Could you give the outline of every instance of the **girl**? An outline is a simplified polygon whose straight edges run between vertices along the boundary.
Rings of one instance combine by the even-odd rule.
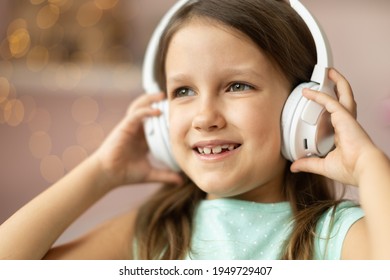
[[[324,158],[306,158],[290,163],[281,154],[280,116],[287,97],[294,86],[309,79],[316,60],[315,47],[306,25],[286,2],[274,0],[201,0],[187,5],[177,13],[167,28],[161,41],[157,71],[161,88],[165,89],[165,94],[143,95],[132,103],[127,114],[96,152],[79,166],[16,213],[0,227],[0,258],[19,259],[194,259],[232,258],[249,259],[361,259],[390,257],[390,164],[388,159],[373,143],[356,121],[356,108],[351,88],[345,78],[334,69],[330,70],[329,77],[336,85],[338,101],[321,92],[305,89],[304,96],[324,106],[330,114],[335,131],[336,148]],[[111,190],[124,184],[138,184],[146,182],[161,182],[165,185],[139,209],[107,222],[74,242],[53,248],[52,244],[71,223],[90,206]],[[148,149],[144,138],[142,122],[145,118],[158,116],[161,112],[150,105],[167,97],[170,106],[169,123],[173,153],[183,174],[154,168],[147,159]],[[362,208],[336,198],[334,187],[327,178],[358,186]]]

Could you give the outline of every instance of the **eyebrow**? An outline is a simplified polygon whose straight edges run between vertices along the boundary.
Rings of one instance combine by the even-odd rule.
[[[221,72],[224,76],[229,76],[227,77],[234,76],[245,76],[249,75],[257,77],[256,78],[264,80],[264,75],[263,75],[256,71],[251,68],[253,67],[237,67],[233,68],[229,68],[225,69]],[[167,75],[167,81],[172,82],[180,82],[185,81],[191,78],[191,75],[190,75],[183,73],[179,73],[171,75],[168,77]]]
[[[190,79],[191,76],[183,73],[177,73],[179,74],[175,74],[168,77],[167,75],[167,81],[172,82],[180,82]]]
[[[263,79],[264,77],[263,75],[253,69],[253,67],[238,67],[234,68],[230,68],[223,71],[223,74],[229,76],[230,76],[245,75],[243,76],[249,75],[257,77],[260,79]]]

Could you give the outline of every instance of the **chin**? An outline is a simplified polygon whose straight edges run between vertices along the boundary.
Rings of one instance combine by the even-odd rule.
[[[198,185],[195,181],[195,183],[200,189],[206,193],[207,193],[207,197],[210,199],[221,198],[231,198],[242,195],[243,194],[249,191],[250,190],[241,190],[236,187],[229,187],[229,185],[225,184],[216,185],[215,183],[216,181],[213,183],[204,184],[200,183]]]

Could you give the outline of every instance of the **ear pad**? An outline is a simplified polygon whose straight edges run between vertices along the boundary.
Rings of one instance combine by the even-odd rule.
[[[178,165],[173,157],[172,150],[169,138],[168,121],[168,104],[167,100],[163,100],[163,101],[153,104],[153,107],[158,109],[161,111],[161,115],[158,117],[147,118],[144,123],[144,127],[146,139],[150,150],[154,157],[166,165],[172,170],[179,171],[180,169]]]
[[[291,161],[294,161],[300,158],[310,156],[324,156],[334,148],[334,131],[330,121],[330,116],[324,107],[302,96],[302,89],[307,88],[315,90],[319,90],[319,84],[312,82],[299,84],[293,91],[288,98],[283,109],[281,121],[282,135],[282,153],[285,158]]]

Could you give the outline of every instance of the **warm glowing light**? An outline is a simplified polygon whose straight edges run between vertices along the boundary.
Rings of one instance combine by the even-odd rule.
[[[16,29],[8,38],[9,45],[9,49],[13,57],[18,58],[23,57],[28,51],[31,43],[30,39],[30,35],[27,29],[23,28]]]
[[[97,102],[98,101],[96,101],[90,97],[84,96],[86,97],[81,97],[79,98],[73,103],[71,111],[73,119],[80,124],[87,125],[87,124],[91,124],[95,122],[99,114],[99,106]]]
[[[50,113],[46,110],[41,108],[37,108],[33,114],[31,121],[28,123],[30,130],[34,132],[37,131],[49,131],[52,122]]]
[[[36,22],[39,28],[44,29],[48,29],[50,28],[58,21],[60,13],[60,9],[55,5],[45,5],[47,6],[42,7],[38,13],[36,18]]]
[[[46,1],[47,0],[30,0],[31,4],[36,5],[38,5]]]
[[[29,147],[30,151],[35,158],[41,159],[49,155],[51,151],[52,147],[52,141],[50,135],[43,131],[39,131],[32,134],[29,141]]]
[[[6,123],[11,126],[15,127],[22,123],[22,122],[24,118],[24,108],[23,104],[20,100],[16,99],[12,99],[12,100],[7,101],[3,110],[4,118]]]
[[[63,13],[67,11],[70,10],[73,4],[74,0],[48,0],[49,3],[58,6],[60,9],[62,14]]]
[[[69,147],[63,152],[62,159],[65,169],[67,172],[71,170],[84,160],[87,158],[88,154],[85,149],[80,146],[73,146]]]
[[[0,103],[4,102],[8,97],[10,92],[10,85],[8,79],[7,79],[4,77],[0,77]]]
[[[49,60],[49,52],[47,48],[39,45],[31,49],[27,56],[26,61],[27,66],[31,71],[36,72],[37,72],[43,69],[47,64]]]
[[[40,167],[41,174],[46,181],[50,183],[53,183],[57,181],[62,177],[63,177],[65,172],[63,164],[61,160],[58,156],[52,155],[50,155],[45,157],[41,160]]]
[[[0,124],[5,124],[6,120],[5,122],[4,112],[4,108],[6,104],[6,102],[2,103],[0,103]]]
[[[117,5],[118,1],[119,0],[95,0],[95,3],[97,7],[104,10],[108,9],[112,9],[113,8]]]
[[[79,24],[83,27],[88,27],[92,26],[96,24],[100,21],[101,18],[103,13],[102,9],[100,9],[92,2],[87,2],[81,6],[78,11],[77,16],[77,20]]]
[[[80,126],[77,131],[77,140],[78,144],[85,148],[88,152],[91,152],[95,150],[102,142],[104,138],[104,133],[103,128],[99,125],[95,123],[96,124],[86,125]]]
[[[33,97],[28,95],[24,95],[19,98],[19,100],[23,103],[24,107],[24,122],[27,123],[31,121],[35,114],[36,110],[36,103]]]
[[[27,29],[28,25],[26,19],[22,18],[16,18],[8,25],[7,32],[7,37],[11,36],[16,30],[21,29]]]
[[[11,56],[17,58],[24,56],[27,52],[30,46],[31,42],[30,35],[27,29],[28,24],[26,20],[21,18],[17,18],[8,25],[7,32],[8,49]],[[6,49],[1,52],[6,55]]]

